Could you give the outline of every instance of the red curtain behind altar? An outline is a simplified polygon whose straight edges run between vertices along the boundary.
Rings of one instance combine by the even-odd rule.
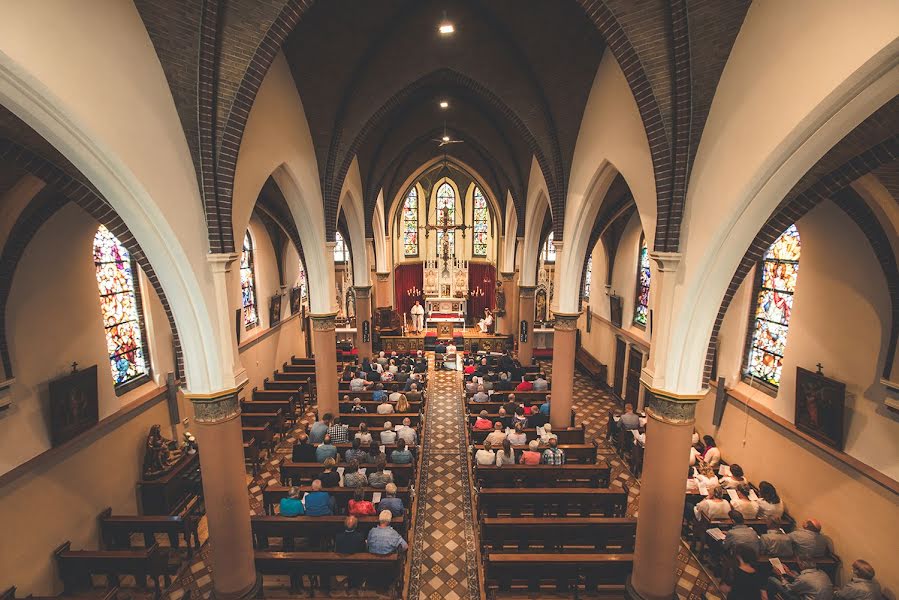
[[[394,274],[395,296],[394,308],[402,315],[406,315],[407,320],[411,323],[409,315],[409,311],[417,299],[423,304],[423,297],[420,291],[418,296],[411,297],[407,294],[407,290],[414,288],[422,291],[423,285],[423,267],[422,263],[416,263],[412,264],[403,264],[396,266]]]
[[[470,323],[475,324],[484,316],[484,309],[489,307],[492,312],[495,308],[495,293],[496,271],[494,265],[487,263],[471,263],[469,265],[469,292],[475,291],[479,288],[484,291],[484,296],[470,296],[468,303],[468,313]]]

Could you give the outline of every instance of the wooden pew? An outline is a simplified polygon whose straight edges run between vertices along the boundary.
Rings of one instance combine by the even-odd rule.
[[[258,475],[260,463],[260,450],[259,445],[255,438],[253,436],[249,439],[244,438],[243,443],[243,447],[245,464],[251,465],[253,477],[254,476]]]
[[[286,458],[280,463],[280,480],[283,485],[311,485],[312,480],[323,471],[323,465],[319,463],[293,462]],[[409,485],[414,476],[414,464],[397,464],[389,463],[385,468],[391,472],[396,485],[403,487]],[[368,469],[372,465],[360,465]]]
[[[477,484],[483,487],[554,487],[558,488],[581,487],[608,488],[610,480],[610,466],[604,464],[568,464],[560,466],[542,465],[475,465],[474,476]]]
[[[597,442],[595,441],[583,444],[560,444],[557,446],[565,452],[566,464],[595,464],[597,461]],[[520,463],[521,453],[528,449],[528,445],[516,445],[512,447],[516,457],[516,463]],[[472,464],[476,463],[474,457],[477,451],[484,448],[482,444],[472,446]],[[547,445],[541,443],[540,450],[547,449]]]
[[[255,553],[255,565],[258,572],[263,575],[289,575],[291,579],[291,593],[298,593],[302,576],[317,576],[321,582],[333,576],[353,574],[368,580],[380,580],[391,581],[392,597],[398,597],[399,590],[402,589],[403,554],[377,555],[366,553],[344,555],[331,552],[274,552],[258,550]]]
[[[499,413],[497,407],[497,412],[492,413],[488,411],[486,418],[490,419],[492,422],[501,421],[501,423],[505,417],[507,423],[511,425],[512,415],[508,414],[503,418]],[[476,406],[474,408],[480,408],[480,410],[473,410],[466,415],[469,426],[473,426],[480,415],[480,412],[487,409]],[[575,412],[572,408],[569,426],[571,427],[575,427]]]
[[[627,504],[627,490],[613,488],[482,488],[477,491],[479,514],[495,518],[501,514],[514,517],[527,516],[541,517],[545,515],[553,515],[562,517],[573,516],[589,517],[594,516],[621,517],[625,515]]]
[[[196,512],[199,502],[195,498],[186,511],[181,515],[168,516],[164,515],[112,515],[112,508],[108,507],[101,512],[98,518],[103,549],[112,550],[131,549],[131,534],[142,534],[145,547],[150,547],[156,543],[155,534],[167,534],[172,548],[180,548],[180,542],[183,538],[187,551],[188,557],[192,557],[194,548],[199,549],[200,545],[198,530],[200,515]]]
[[[558,430],[553,429],[552,433],[557,435],[559,444],[585,444],[585,432],[582,424],[581,426]],[[486,430],[474,430],[470,426],[468,430],[470,442],[474,444],[482,444],[490,432]],[[528,441],[538,438],[537,433],[535,428],[527,428],[523,430],[526,435]]]
[[[547,394],[552,394],[552,389],[545,391],[495,391],[490,396],[490,401],[508,402],[507,398],[509,394],[514,394],[516,402],[522,403],[530,406],[534,404],[541,404],[545,402],[545,398]],[[469,402],[477,392],[471,392],[465,391],[465,402]]]
[[[358,427],[360,423],[364,422],[370,427],[383,427],[384,421],[389,421],[394,425],[401,424],[404,418],[410,418],[412,428],[420,425],[422,418],[420,413],[416,412],[407,412],[405,413],[374,414],[370,413],[340,413],[339,417],[342,424],[352,427]]]
[[[345,453],[352,447],[352,443],[340,443],[338,444],[334,444],[338,451],[340,457],[340,461],[345,461]],[[378,445],[383,445],[385,454],[389,464],[392,453],[396,448],[396,444],[377,444],[377,436],[375,436],[373,441]],[[413,456],[417,458],[417,447],[406,448],[412,452]],[[368,449],[364,445],[362,449]],[[365,464],[364,466],[370,466],[370,464]],[[318,444],[314,444],[314,446],[318,446]]]
[[[274,444],[273,439],[274,432],[269,424],[262,426],[241,426],[244,441],[255,439],[261,449],[272,449]]]
[[[608,367],[594,357],[582,347],[577,349],[575,360],[576,366],[580,368],[593,382],[603,389],[608,389],[607,381]]]
[[[291,361],[290,359],[291,364],[298,365],[315,365],[315,357],[306,357],[302,358],[294,356],[291,356]]]
[[[242,425],[247,426],[259,426],[270,425],[273,431],[282,435],[286,432],[286,418],[282,409],[275,410],[277,411],[259,412],[242,411],[240,416]]]
[[[267,514],[274,515],[274,505],[278,505],[281,499],[287,497],[290,490],[290,486],[268,485],[263,488],[263,503]],[[339,487],[340,488],[327,488],[323,490],[331,494],[335,499],[338,514],[343,515],[346,511],[348,501],[354,497],[355,489]],[[409,487],[398,487],[396,496],[403,501],[404,506],[410,506],[411,493]],[[368,487],[363,488],[366,499],[371,500],[374,493],[380,493],[384,496],[384,490]],[[297,486],[301,494],[312,491],[311,486]]]
[[[585,592],[595,592],[598,586],[615,586],[616,590],[622,592],[633,565],[633,554],[557,554],[535,553],[511,553],[489,552],[485,559],[485,576],[487,580],[488,597],[496,597],[497,590],[507,592],[513,589],[526,589],[531,593],[538,593],[542,588],[552,585],[557,592],[567,592],[573,588],[577,588],[582,579],[585,584]]]
[[[132,575],[141,588],[145,588],[148,576],[154,583],[154,597],[158,599],[161,595],[160,577],[164,578],[165,587],[171,585],[171,571],[165,554],[161,552],[157,543],[147,548],[124,550],[71,550],[71,542],[67,541],[54,550],[59,575],[63,582],[65,594],[72,594],[89,590],[92,586],[91,575],[106,575],[108,586],[118,586],[120,575]]]
[[[492,518],[481,518],[480,527],[480,537],[482,545],[495,551],[510,551],[527,552],[532,551],[559,552],[564,550],[586,552],[615,553],[629,553],[634,552],[637,518],[609,518],[549,517],[533,518],[529,517],[515,518],[504,517]]]
[[[347,390],[339,390],[337,400],[342,403],[348,402],[344,399],[347,395],[350,399],[349,402],[358,397],[362,401],[374,402],[375,407],[379,403],[372,400],[374,391],[369,389],[361,392],[355,392]],[[423,394],[421,399],[426,400],[426,394]],[[393,393],[388,390],[384,390],[388,394]],[[408,396],[406,400],[409,400]]]
[[[334,538],[337,533],[344,531],[344,516],[307,516],[285,517],[278,515],[258,515],[250,517],[255,549],[269,549],[270,538],[281,538],[283,548],[289,547],[290,543],[284,541],[296,538],[303,538],[317,540],[327,540],[325,547],[331,549]],[[358,524],[357,528],[365,537],[370,529],[378,526],[378,515],[358,517]],[[391,526],[405,537],[406,533],[406,521],[405,516],[393,517]]]
[[[706,534],[707,529],[718,528],[725,532],[734,526],[734,522],[729,518],[721,520],[710,520],[702,513],[699,519],[690,519],[690,543],[697,553],[701,552],[710,539]],[[760,535],[767,532],[768,526],[768,519],[746,519],[744,524],[754,530]],[[776,526],[788,533],[795,529],[795,520],[786,513],[776,522]]]
[[[363,400],[359,403],[366,408],[367,413],[358,413],[372,415],[377,414],[377,408],[380,402]],[[341,395],[339,406],[341,413],[350,413],[353,406],[354,406],[353,402],[344,402]],[[409,402],[410,412],[419,413],[424,409],[424,402]]]

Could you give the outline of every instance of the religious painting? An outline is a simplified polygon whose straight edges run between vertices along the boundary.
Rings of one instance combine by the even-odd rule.
[[[498,280],[495,283],[495,302],[496,308],[495,313],[497,317],[501,317],[505,315],[505,309],[506,301],[505,292],[502,281]]]
[[[281,294],[276,294],[271,297],[270,304],[270,327],[273,327],[280,322],[281,314]]]
[[[68,375],[49,382],[50,416],[50,430],[52,447],[58,446],[89,429],[98,422],[98,391],[97,366],[95,365],[80,371],[74,371]]]
[[[301,288],[298,286],[291,289],[289,298],[291,315],[297,314],[300,312],[301,302]]]
[[[845,384],[828,378],[820,373],[815,373],[797,366],[795,424],[798,429],[839,450],[843,450],[844,430]]]
[[[610,319],[613,325],[619,328],[622,328],[623,308],[622,297],[610,294],[609,298],[610,304]]]

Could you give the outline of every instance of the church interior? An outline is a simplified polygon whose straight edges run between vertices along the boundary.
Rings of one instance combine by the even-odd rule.
[[[0,2],[0,566],[0,599],[72,598],[173,600],[326,597],[464,600],[534,598],[896,600],[899,590],[899,263],[899,4],[893,0],[182,0]]]

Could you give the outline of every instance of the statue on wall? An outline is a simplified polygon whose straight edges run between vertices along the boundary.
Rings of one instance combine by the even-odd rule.
[[[150,429],[146,442],[143,469],[143,476],[145,480],[155,479],[171,471],[181,456],[182,452],[174,441],[164,438],[161,434],[161,428],[160,424],[154,424]]]
[[[503,286],[503,281],[497,280],[495,284],[496,289],[495,294],[495,307],[496,305],[495,316],[501,317],[505,315],[505,290]]]

